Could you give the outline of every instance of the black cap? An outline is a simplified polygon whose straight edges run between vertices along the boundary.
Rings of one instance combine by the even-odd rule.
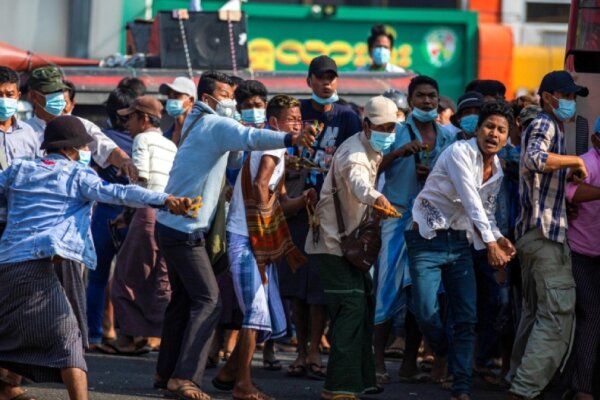
[[[582,97],[588,97],[589,91],[587,87],[576,85],[573,78],[569,72],[562,70],[560,71],[553,71],[545,75],[540,85],[538,92],[540,95],[544,92],[552,93],[557,92],[568,94],[574,93],[575,94]]]
[[[460,128],[458,118],[463,110],[470,108],[477,108],[481,109],[484,103],[484,97],[481,93],[474,91],[469,91],[461,95],[458,100],[457,109],[456,113],[451,116],[450,120],[452,124]]]
[[[333,59],[325,55],[320,56],[316,57],[311,61],[308,72],[309,78],[313,73],[317,77],[321,77],[324,73],[332,71],[337,77],[337,65]]]
[[[66,115],[64,116],[60,116],[49,122],[44,131],[44,140],[40,147],[40,148],[49,150],[62,148],[79,147],[87,144],[93,141],[93,139],[87,132],[85,127],[78,117]]]

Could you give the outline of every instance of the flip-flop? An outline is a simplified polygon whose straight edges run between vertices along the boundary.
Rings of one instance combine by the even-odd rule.
[[[387,384],[391,383],[391,378],[388,372],[387,371],[385,372],[376,372],[376,378],[377,384],[381,385],[383,384]]]
[[[268,371],[280,371],[282,368],[281,362],[276,359],[272,361],[267,360],[263,360],[263,369],[267,370]]]
[[[150,353],[152,349],[147,345],[142,345],[133,349],[135,350],[128,351],[124,351],[117,347],[116,343],[112,342],[108,342],[99,345],[95,348],[99,351],[106,354],[116,355],[131,356],[138,356]]]
[[[292,365],[292,364],[287,367],[286,375],[290,377],[302,377],[306,375],[307,373],[307,367],[304,365]]]
[[[315,363],[309,363],[307,370],[307,373],[310,378],[316,380],[325,380],[326,376],[326,372],[323,372],[323,366],[319,365]]]
[[[173,391],[172,390],[168,391],[176,395],[177,395],[179,400],[211,400],[211,397],[200,389],[199,387],[193,384],[183,384]],[[198,399],[184,395],[185,391],[192,391],[196,393],[200,393],[201,397]]]

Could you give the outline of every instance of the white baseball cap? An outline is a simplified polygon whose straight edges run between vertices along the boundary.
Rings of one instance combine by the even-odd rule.
[[[397,123],[397,113],[398,109],[394,101],[386,97],[380,95],[369,99],[364,108],[364,118],[368,118],[371,123],[375,125],[379,125],[391,122]]]
[[[159,90],[160,93],[166,95],[167,95],[170,89],[178,93],[186,94],[191,97],[196,97],[196,92],[197,90],[194,81],[186,77],[178,77],[170,84],[164,83],[160,85]]]

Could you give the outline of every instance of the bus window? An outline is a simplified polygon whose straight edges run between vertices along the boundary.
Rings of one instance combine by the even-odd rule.
[[[580,4],[578,12],[575,45],[575,50],[600,51],[600,0],[583,0]]]

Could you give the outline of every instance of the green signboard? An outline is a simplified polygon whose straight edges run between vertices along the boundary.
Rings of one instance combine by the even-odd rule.
[[[312,58],[324,53],[335,59],[341,71],[353,71],[370,62],[366,41],[374,24],[384,24],[395,34],[395,39],[391,62],[410,71],[431,76],[439,81],[442,93],[456,98],[462,93],[464,86],[477,75],[475,70],[477,51],[477,18],[475,13],[450,10],[424,10],[364,7],[339,7],[333,16],[324,16],[309,6],[273,4],[251,4],[243,4],[243,11],[247,14],[248,46],[251,68],[256,71],[306,71]],[[189,2],[181,0],[153,0],[153,12],[182,8],[186,8]],[[203,1],[204,11],[216,11],[225,2]]]

